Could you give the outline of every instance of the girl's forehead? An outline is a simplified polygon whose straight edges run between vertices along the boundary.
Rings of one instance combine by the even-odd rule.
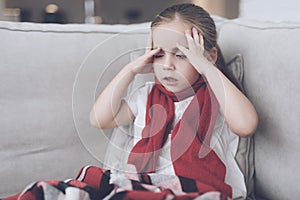
[[[154,47],[161,47],[165,49],[171,49],[175,47],[177,43],[181,44],[185,46],[187,45],[187,44],[185,36],[185,30],[191,29],[192,28],[188,26],[183,23],[174,23],[171,22],[169,23],[162,24],[156,27],[152,28],[152,35],[153,43]]]

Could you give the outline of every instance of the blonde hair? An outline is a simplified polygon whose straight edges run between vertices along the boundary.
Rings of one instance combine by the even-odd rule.
[[[177,4],[167,8],[158,15],[154,19],[151,24],[151,28],[154,28],[162,24],[170,22],[179,19],[186,23],[191,25],[198,29],[203,35],[204,41],[204,47],[206,51],[210,51],[213,47],[217,48],[218,52],[218,56],[217,60],[215,64],[222,69],[225,65],[224,59],[220,49],[217,44],[217,38],[216,27],[214,22],[209,13],[201,7],[194,4],[188,3],[184,3],[182,4]]]

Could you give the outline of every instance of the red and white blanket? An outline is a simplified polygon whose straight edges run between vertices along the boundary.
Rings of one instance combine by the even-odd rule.
[[[176,199],[183,200],[187,199],[208,200],[226,200],[230,199],[230,194],[225,194],[220,192],[211,186],[192,179],[183,177],[157,174],[128,174],[120,173],[114,176],[113,184],[111,178],[111,172],[112,171],[93,166],[87,166],[81,169],[76,179],[63,181],[54,180],[48,181],[39,181],[30,185],[22,192],[13,196],[2,199],[5,200],[80,200],[119,199],[146,199],[153,200],[157,199],[161,200],[166,199]]]

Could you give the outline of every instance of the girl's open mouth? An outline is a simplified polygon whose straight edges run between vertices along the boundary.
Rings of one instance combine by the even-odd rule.
[[[163,80],[170,82],[174,82],[178,81],[178,80],[172,77],[164,77]]]
[[[166,85],[173,85],[177,84],[178,80],[175,78],[171,77],[167,76],[169,77],[164,77],[163,79]]]

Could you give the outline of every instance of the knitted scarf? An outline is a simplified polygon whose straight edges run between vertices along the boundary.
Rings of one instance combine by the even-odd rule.
[[[157,80],[148,96],[147,102],[146,113],[145,126],[142,132],[142,138],[136,144],[131,151],[127,162],[135,165],[138,173],[147,173],[155,172],[159,155],[168,137],[172,132],[171,139],[171,144],[170,148],[173,167],[176,175],[189,178],[195,179],[203,183],[211,185],[219,191],[223,191],[227,193],[231,193],[231,187],[224,183],[226,168],[215,152],[209,146],[212,133],[219,109],[219,105],[213,93],[203,78],[199,75],[199,79],[189,88],[179,93],[173,93],[165,89]],[[194,96],[181,118],[172,131],[174,120],[174,103],[182,100],[193,95]]]

